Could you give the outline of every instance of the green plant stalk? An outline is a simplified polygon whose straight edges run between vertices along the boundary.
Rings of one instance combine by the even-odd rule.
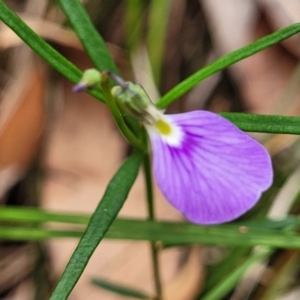
[[[113,239],[143,241],[160,241],[163,245],[178,244],[182,245],[196,244],[218,245],[250,247],[259,245],[280,248],[300,249],[300,238],[297,232],[300,224],[300,218],[297,218],[289,216],[287,220],[277,221],[265,220],[256,224],[255,222],[243,222],[235,224],[227,224],[215,226],[202,226],[181,222],[156,222],[143,220],[115,219],[104,238]],[[27,241],[42,240],[59,237],[79,237],[82,232],[76,225],[75,229],[70,230],[64,229],[62,225],[60,230],[53,230],[35,226],[38,223],[44,223],[43,220],[47,217],[47,222],[51,222],[50,216],[43,214],[40,216],[36,215],[20,217],[9,217],[5,219],[3,212],[1,217],[0,236],[1,239],[18,241],[17,240]],[[58,214],[56,220],[60,217],[59,223],[66,223],[64,216],[71,218],[68,223],[80,224],[74,220],[77,215],[73,216]],[[19,224],[12,226],[12,222],[18,220]],[[86,220],[82,219],[82,225],[87,224]],[[10,222],[5,224],[5,220]],[[27,210],[23,212],[31,212]],[[79,214],[78,218],[82,218]]]
[[[167,106],[191,89],[201,81],[215,73],[220,71],[232,65],[237,62],[255,54],[265,49],[278,43],[283,40],[296,34],[300,32],[300,23],[294,24],[279,30],[248,45],[230,53],[218,59],[209,65],[201,69],[177,85],[167,93],[156,103],[157,107],[162,108]]]
[[[150,158],[149,154],[145,154],[144,156],[144,160],[143,164],[144,168],[144,174],[146,186],[147,205],[148,211],[148,219],[151,221],[155,221],[154,204],[153,189],[152,176]],[[153,267],[154,280],[156,292],[157,300],[162,300],[162,290],[160,274],[159,261],[159,250],[156,246],[156,241],[152,241],[151,244],[151,251]]]
[[[86,225],[89,223],[91,217],[90,215],[57,213],[45,211],[38,208],[32,207],[22,207],[0,206],[0,222],[1,220],[0,226],[4,222],[14,223],[15,222],[28,223],[43,224],[49,222],[54,223]]]
[[[81,275],[94,251],[108,230],[123,205],[134,182],[137,176],[142,157],[141,153],[135,153],[126,160],[109,183],[104,195],[92,216],[89,223],[67,265],[50,299],[53,300],[62,300],[67,299]]]
[[[111,90],[109,78],[103,71],[101,78],[101,85],[105,100],[108,107],[118,127],[128,142],[136,149],[144,153],[146,149],[142,142],[141,142],[127,126],[121,113],[110,90]]]
[[[300,117],[290,116],[268,115],[262,115],[242,113],[221,113],[220,115],[229,120],[241,129],[241,130],[249,132],[275,133],[282,134],[295,134],[300,135]]]
[[[83,230],[54,230],[42,228],[34,227],[27,227],[22,224],[18,226],[12,226],[0,225],[0,239],[3,241],[42,241],[51,239],[56,238],[79,238],[83,235]]]
[[[30,207],[16,206],[12,207],[8,206],[0,206],[0,217],[1,225],[3,225],[5,221],[11,224],[15,222],[17,223],[40,224],[40,225],[48,223],[48,222],[65,224],[72,225],[70,224],[86,225],[90,222],[91,215],[58,213],[45,211],[35,207]],[[287,228],[297,228],[300,224],[300,217],[289,216],[284,219],[280,220],[263,219],[255,220],[254,219],[241,222],[235,222],[235,225],[230,224],[215,226],[210,226],[215,228],[218,227],[230,228],[230,230],[237,231],[240,226],[246,226],[250,229],[260,229],[262,228],[266,230],[281,230]],[[117,218],[114,222],[119,229],[122,225],[125,229],[131,223],[134,228],[141,226],[144,222],[148,224],[148,221],[143,221],[131,219],[123,219]],[[185,226],[198,228],[202,233],[205,228],[198,225],[194,225],[186,222],[178,222],[176,223],[172,222],[168,223],[164,222],[155,222],[158,224],[172,224],[177,227],[181,225]]]

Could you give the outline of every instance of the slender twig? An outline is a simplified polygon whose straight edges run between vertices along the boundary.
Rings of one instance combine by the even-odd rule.
[[[148,210],[148,219],[151,221],[155,220],[154,205],[153,189],[152,178],[151,166],[149,154],[145,154],[147,155],[144,155],[144,163],[143,161],[145,179]],[[162,289],[160,276],[159,265],[159,250],[156,245],[156,242],[151,242],[151,251],[153,267],[154,280],[156,292],[156,299],[158,300],[162,300]]]

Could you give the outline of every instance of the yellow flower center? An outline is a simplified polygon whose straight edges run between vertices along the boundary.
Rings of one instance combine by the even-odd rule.
[[[164,135],[170,135],[172,131],[172,129],[170,125],[163,120],[161,119],[159,119],[154,125],[159,132]]]

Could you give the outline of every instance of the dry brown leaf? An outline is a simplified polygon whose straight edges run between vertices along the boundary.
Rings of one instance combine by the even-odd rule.
[[[34,31],[46,40],[57,43],[59,45],[72,47],[78,49],[82,49],[82,45],[78,38],[72,30],[66,29],[60,25],[43,19],[35,19],[31,17],[24,15],[20,15],[23,21]],[[23,42],[10,28],[2,26],[0,32],[0,49],[5,49],[17,46],[23,43]]]
[[[0,190],[0,195],[4,194],[7,189],[18,180],[27,169],[36,157],[40,146],[42,133],[45,123],[44,99],[45,77],[45,68],[38,65],[36,65],[20,73],[18,80],[12,83],[12,88],[8,90],[1,102],[0,127],[0,186],[2,190]],[[14,87],[14,83],[19,85]]]

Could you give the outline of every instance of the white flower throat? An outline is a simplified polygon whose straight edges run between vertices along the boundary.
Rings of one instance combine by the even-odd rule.
[[[183,140],[184,134],[184,133],[181,127],[171,121],[168,117],[169,116],[163,115],[159,110],[158,112],[160,113],[156,115],[156,121],[152,124],[144,124],[145,127],[150,134],[152,132],[151,131],[160,136],[161,139],[169,145],[175,147],[177,147],[181,145]]]
[[[183,130],[179,126],[175,124],[160,110],[155,106],[145,91],[140,85],[134,84],[130,82],[125,82],[124,86],[117,86],[112,89],[112,93],[115,98],[118,105],[120,109],[136,119],[142,122],[149,134],[157,134],[165,142],[169,145],[177,147],[181,145],[183,138]]]

